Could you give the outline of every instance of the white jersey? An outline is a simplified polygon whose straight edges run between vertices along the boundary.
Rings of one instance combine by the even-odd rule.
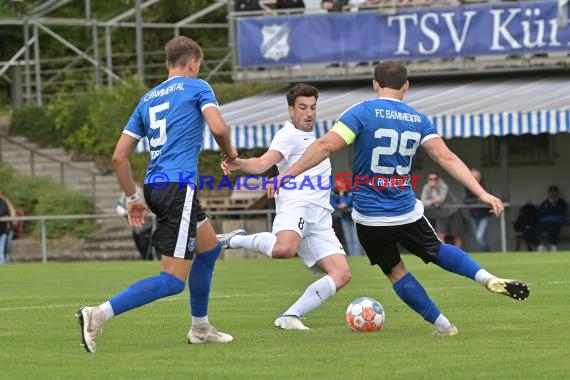
[[[332,212],[333,210],[330,204],[330,192],[332,187],[331,170],[330,160],[327,158],[316,166],[302,173],[283,187],[280,188],[276,201],[276,205],[278,212],[281,207],[285,207],[292,202],[305,203],[311,203],[327,209]],[[286,122],[284,126],[277,132],[270,145],[269,150],[275,150],[279,152],[283,155],[283,159],[277,163],[278,170],[281,174],[298,161],[310,144],[316,140],[314,131],[308,132],[304,132],[294,127],[292,123]]]

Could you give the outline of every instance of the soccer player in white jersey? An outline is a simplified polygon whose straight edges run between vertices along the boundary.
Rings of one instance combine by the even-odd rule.
[[[271,233],[267,232],[245,235],[245,231],[238,230],[219,236],[219,240],[225,248],[243,248],[260,252],[271,258],[280,259],[293,258],[297,253],[307,267],[315,273],[326,274],[309,285],[301,297],[273,322],[277,328],[304,330],[309,329],[299,320],[302,316],[318,307],[350,281],[351,275],[345,252],[332,227],[332,209],[330,205],[331,175],[330,161],[326,159],[311,169],[306,171],[296,178],[296,185],[288,190],[284,189],[276,200],[276,215]],[[258,158],[242,159],[238,158],[228,163],[222,163],[222,168],[227,175],[236,170],[241,170],[251,174],[262,174],[276,164],[279,172],[283,172],[299,159],[309,145],[315,141],[314,125],[316,116],[318,91],[315,87],[304,84],[296,84],[287,93],[288,110],[291,121],[276,133],[267,151]]]
[[[404,302],[427,321],[435,326],[434,335],[449,336],[456,335],[459,331],[438,308],[422,286],[406,268],[401,258],[397,242],[426,263],[433,263],[450,272],[458,274],[479,282],[491,292],[505,295],[518,300],[525,300],[529,294],[528,286],[520,281],[499,278],[486,271],[465,252],[457,247],[441,242],[423,214],[424,209],[421,201],[416,199],[413,189],[412,164],[419,145],[446,171],[477,196],[480,202],[489,206],[490,212],[498,216],[504,210],[501,200],[486,192],[472,175],[467,167],[446,145],[428,118],[407,105],[402,100],[409,87],[406,68],[400,62],[388,61],[376,65],[374,73],[373,87],[378,97],[352,106],[342,113],[331,130],[311,145],[297,162],[277,177],[277,187],[287,176],[295,176],[328,159],[330,154],[354,142],[355,150],[353,177],[354,208],[352,216],[356,224],[359,239],[371,263],[379,266],[391,282],[395,292]],[[270,197],[279,191],[269,183],[267,191]]]
[[[192,322],[187,338],[189,343],[224,343],[234,340],[231,335],[217,331],[209,322],[207,313],[213,270],[221,249],[214,230],[201,207],[195,193],[198,159],[202,147],[203,133],[206,120],[226,160],[237,158],[237,150],[230,144],[229,130],[219,111],[218,104],[212,89],[205,81],[197,78],[203,57],[202,48],[190,38],[179,36],[169,41],[165,47],[168,79],[145,94],[129,119],[116,146],[113,159],[116,174],[123,191],[127,194],[128,222],[135,228],[142,228],[149,207],[157,217],[157,228],[153,235],[153,244],[161,255],[161,271],[159,275],[138,281],[107,301],[95,307],[83,307],[77,312],[82,334],[82,345],[87,352],[96,352],[96,338],[101,332],[103,324],[112,317],[162,298],[183,292],[187,280],[191,291],[190,302]],[[138,195],[131,173],[128,157],[142,137],[147,137],[150,143],[150,160],[144,183],[145,204]]]

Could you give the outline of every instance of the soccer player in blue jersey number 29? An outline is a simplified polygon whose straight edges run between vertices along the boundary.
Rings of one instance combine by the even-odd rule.
[[[112,317],[162,298],[183,292],[187,280],[190,288],[190,303],[192,322],[187,338],[189,343],[223,343],[233,341],[233,336],[217,331],[209,322],[207,312],[213,270],[221,249],[214,230],[200,206],[195,193],[198,161],[206,121],[222,153],[223,160],[227,162],[237,158],[237,152],[230,142],[229,130],[218,109],[218,104],[212,89],[205,81],[197,78],[203,57],[202,48],[190,38],[179,36],[169,41],[165,47],[168,79],[145,94],[131,116],[117,144],[113,157],[113,162],[117,177],[124,193],[128,195],[128,221],[134,227],[142,227],[148,208],[137,194],[130,168],[128,157],[142,137],[147,137],[150,144],[150,161],[144,182],[144,196],[149,208],[157,216],[157,228],[153,235],[153,244],[161,255],[161,271],[159,275],[136,282],[108,301],[94,307],[83,307],[77,312],[82,334],[82,345],[87,352],[96,352],[96,337],[101,333],[103,324]]]
[[[397,242],[426,263],[432,263],[450,272],[458,274],[479,282],[491,292],[505,295],[518,300],[525,300],[529,294],[528,286],[521,281],[498,278],[484,269],[460,248],[440,241],[432,227],[424,216],[424,208],[422,202],[416,198],[413,190],[412,163],[419,146],[448,173],[472,192],[484,204],[488,205],[490,212],[498,216],[503,210],[502,201],[484,190],[473,176],[467,167],[446,145],[429,119],[402,101],[409,88],[406,66],[394,61],[386,61],[375,66],[373,87],[379,97],[353,105],[342,113],[330,131],[311,145],[297,162],[277,178],[277,186],[288,176],[296,176],[317,164],[334,152],[354,142],[355,146],[353,177],[353,210],[352,217],[356,224],[359,239],[371,263],[379,266],[391,282],[395,292],[407,305],[435,327],[434,335],[447,336],[457,335],[458,330],[438,308],[422,286],[406,268],[401,258]],[[271,198],[278,189],[270,185],[267,190]]]

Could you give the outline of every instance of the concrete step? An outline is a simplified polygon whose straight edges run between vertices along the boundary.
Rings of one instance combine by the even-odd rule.
[[[10,140],[14,141],[16,143],[12,143],[6,140],[2,141],[2,151],[17,150],[22,149],[21,145],[22,145],[30,149],[38,149],[39,147],[40,146],[36,143],[30,142],[24,137],[16,136],[9,136]]]
[[[42,148],[37,151],[40,153],[53,157],[63,156],[68,157],[67,153],[65,149],[56,147],[57,148]]]
[[[2,153],[2,161],[7,163],[11,163],[15,164],[20,163],[29,163],[31,159],[31,155],[29,151],[20,149],[7,151],[3,150]],[[70,158],[66,154],[50,155],[50,159],[41,155],[35,154],[34,157],[34,162],[37,163],[50,162],[54,162],[54,158],[57,161],[71,162]]]
[[[29,142],[28,141],[27,138],[23,136],[10,136],[10,139],[18,143],[24,144]]]
[[[96,168],[94,162],[75,162],[70,165],[63,164],[63,171],[66,176],[72,176],[77,175],[82,176],[91,175],[92,173],[96,173]],[[45,162],[34,162],[34,173],[38,174],[51,172],[59,174],[62,168],[62,164],[58,162],[52,162],[47,161]],[[31,172],[30,161],[26,162],[12,163],[11,165],[17,172]]]
[[[14,168],[16,172],[22,175],[32,175],[30,160],[30,151],[17,144],[21,144],[58,160],[72,165],[63,165],[63,183],[69,188],[84,193],[91,198],[93,189],[93,183],[95,179],[95,198],[96,206],[102,213],[116,213],[116,205],[121,193],[121,189],[115,175],[99,175],[95,162],[85,161],[72,161],[63,148],[38,148],[37,144],[29,143],[25,137],[14,136],[10,137],[15,143],[2,143],[2,161]],[[58,183],[62,182],[62,162],[55,162],[46,157],[34,154],[34,176],[49,178]],[[127,229],[128,240],[132,240],[129,229]]]
[[[121,224],[121,228],[106,228],[102,231],[93,234],[85,239],[85,244],[95,243],[100,244],[98,243],[109,241],[117,241],[132,240],[132,230],[125,219],[120,219]]]
[[[119,251],[123,250],[126,251],[133,250],[137,250],[132,237],[133,236],[129,236],[128,239],[121,239],[105,241],[99,241],[85,242],[82,248],[86,251],[95,251],[99,250],[110,251]]]

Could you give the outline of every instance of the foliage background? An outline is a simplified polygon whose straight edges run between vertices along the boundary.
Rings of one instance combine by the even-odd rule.
[[[0,80],[0,112],[11,113],[10,135],[22,135],[44,147],[62,146],[78,160],[94,160],[103,174],[112,173],[111,158],[116,143],[128,118],[143,94],[149,89],[166,78],[163,53],[163,44],[174,35],[172,29],[145,29],[143,33],[145,57],[145,82],[141,81],[133,71],[135,56],[135,28],[112,28],[113,66],[115,71],[121,78],[112,88],[95,85],[85,73],[64,72],[66,79],[79,75],[85,84],[74,87],[48,88],[54,96],[46,97],[42,107],[33,105],[13,110],[7,110],[10,92],[8,83]],[[213,2],[206,0],[163,0],[143,10],[144,22],[176,22],[203,9]],[[20,203],[28,215],[36,213],[76,213],[72,210],[86,210],[82,200],[72,207],[60,209],[54,208],[57,203],[43,204],[50,198],[38,192],[56,184],[46,182],[40,191],[34,181],[44,181],[36,179],[24,185],[27,190],[21,194],[12,191],[12,187],[17,189],[16,182],[6,190],[20,202],[24,193],[29,201]],[[204,69],[208,70],[211,61],[226,54],[228,46],[227,30],[223,28],[182,29],[181,33],[191,37],[201,44],[205,53]],[[220,104],[258,93],[283,87],[285,84],[232,83],[228,78],[214,76],[210,81]],[[102,0],[91,0],[91,15],[94,20],[106,21],[134,7],[135,0],[106,1]],[[4,27],[0,26],[0,60],[8,60],[23,46],[23,32],[21,26]],[[92,40],[91,27],[64,26],[50,25],[49,28],[83,51],[89,51]],[[0,6],[0,18],[20,18],[42,2],[38,1],[7,2],[1,1]],[[52,38],[41,34],[42,60],[72,54],[64,45]],[[51,18],[85,18],[84,1],[73,1],[68,4],[48,14]],[[200,171],[219,178],[221,174],[218,153],[204,150],[200,158]],[[143,180],[148,160],[148,154],[133,154],[130,161],[135,179],[139,184]],[[201,18],[199,23],[226,23],[226,8],[222,8]],[[241,151],[239,155],[246,157],[261,154],[263,149],[248,151]],[[104,51],[103,38],[100,30],[99,51]],[[68,196],[68,203],[73,203],[76,197]],[[68,96],[67,92],[74,92],[75,96]]]
[[[72,191],[60,184],[46,178],[38,177],[19,176],[10,168],[0,163],[0,190],[10,201],[16,209],[21,210],[27,215],[57,215],[92,214],[96,212],[92,199],[78,192]],[[49,238],[59,238],[67,235],[75,237],[85,237],[96,229],[94,220],[70,220],[66,221],[51,221],[45,225]],[[38,238],[40,237],[40,224],[36,222],[26,222],[26,235]]]

